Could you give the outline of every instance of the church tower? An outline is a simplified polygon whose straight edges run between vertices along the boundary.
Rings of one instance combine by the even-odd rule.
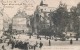
[[[40,5],[41,6],[48,6],[48,4],[45,4],[44,1],[46,0],[41,0]]]
[[[41,0],[40,6],[44,5],[43,4],[43,0]]]

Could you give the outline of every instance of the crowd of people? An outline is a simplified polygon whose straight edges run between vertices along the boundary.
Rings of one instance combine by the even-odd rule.
[[[43,47],[41,46],[45,45],[41,42],[42,38],[40,38],[40,42],[39,44],[36,40],[36,43],[34,45],[30,45],[30,42],[26,42],[15,40],[13,40],[16,38],[12,37],[13,39],[9,39],[9,41],[7,43],[8,47],[11,43],[11,49],[17,48],[27,50],[32,49],[36,50],[36,47],[41,48]],[[52,43],[50,39],[49,39],[48,43],[50,47],[51,46],[51,42]],[[73,40],[71,38],[70,43],[71,44],[73,44]],[[5,50],[4,44],[2,47],[3,50]],[[31,36],[30,37],[31,39]]]
[[[29,49],[34,49],[35,50],[37,48],[35,47],[42,48],[43,44],[42,42],[38,43],[37,44],[37,40],[36,43],[34,45],[30,45],[30,42],[16,41],[18,40],[15,41],[11,39],[10,39],[8,43],[7,42],[8,47],[11,43],[11,49],[17,48],[22,49],[28,50]]]

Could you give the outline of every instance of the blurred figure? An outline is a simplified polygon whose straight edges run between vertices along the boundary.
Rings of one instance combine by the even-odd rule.
[[[39,48],[42,48],[43,44],[41,41],[40,44]]]
[[[9,47],[9,42],[7,43],[8,45]]]
[[[71,38],[70,43],[71,44],[73,44],[73,40]]]
[[[12,50],[14,47],[15,43],[13,41],[12,44]]]
[[[51,46],[51,41],[49,39],[49,46]]]
[[[2,49],[5,50],[4,46],[3,44]]]
[[[36,45],[34,45],[34,50],[36,49]]]
[[[48,36],[47,39],[48,41]]]
[[[36,48],[38,46],[38,42],[36,40]]]
[[[29,38],[31,39],[31,34]]]
[[[41,36],[40,39],[41,41]]]

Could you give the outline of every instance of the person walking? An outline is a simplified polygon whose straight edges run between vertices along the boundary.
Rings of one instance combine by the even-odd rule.
[[[4,46],[3,44],[2,49],[4,50]]]
[[[38,46],[38,42],[36,40],[36,48]]]
[[[41,36],[40,39],[41,41]]]
[[[12,50],[14,47],[15,43],[13,41],[12,44]]]
[[[34,45],[34,50],[36,49],[36,45]]]
[[[70,42],[71,46],[73,44],[73,40],[71,38]]]
[[[5,50],[6,50],[3,44],[2,49]]]
[[[49,39],[49,46],[51,46],[51,41]]]
[[[29,38],[31,39],[31,34]]]
[[[9,47],[9,42],[7,44]]]
[[[39,48],[42,48],[43,44],[41,41],[40,44]]]

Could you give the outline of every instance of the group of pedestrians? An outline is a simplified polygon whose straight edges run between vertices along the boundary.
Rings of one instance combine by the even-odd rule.
[[[36,41],[36,43],[33,47],[34,50],[37,48],[35,47],[42,48],[43,44],[42,42],[38,43]]]
[[[26,50],[30,49],[31,45],[30,46],[30,42],[17,41],[16,39],[14,42],[13,38],[11,41],[11,38],[7,44],[9,46],[11,43],[11,49],[17,48],[22,49],[26,49]],[[43,44],[42,42],[38,43],[37,40],[33,47],[34,50],[37,48],[35,47],[42,48]]]
[[[11,49],[17,48],[22,49],[28,49],[28,45],[29,43],[28,42],[16,41],[10,41],[9,40],[8,45],[11,44],[12,48],[11,46]]]
[[[28,50],[29,46],[30,48],[30,43],[28,42],[19,41],[15,41],[12,39],[11,38],[7,44],[9,45],[10,43],[12,47],[11,46],[12,49],[16,48],[23,49],[27,49]],[[36,42],[33,47],[34,50],[36,49],[36,47],[42,48],[43,44],[41,41],[40,42],[39,44],[36,40]],[[50,38],[48,42],[49,46],[51,46],[51,42]],[[70,43],[71,44],[73,44],[73,40],[71,38]],[[2,49],[5,50],[5,48],[6,47],[2,46]],[[40,36],[40,41],[41,40],[43,40],[41,38]],[[30,37],[31,39],[31,36]],[[14,39],[15,39],[15,38],[14,37]]]

